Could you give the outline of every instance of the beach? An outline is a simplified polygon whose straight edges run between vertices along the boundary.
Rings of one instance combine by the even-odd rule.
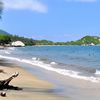
[[[2,74],[4,73],[0,73],[0,78],[5,79],[8,77],[8,78],[15,72],[19,72],[19,76],[12,80],[10,84],[16,87],[22,88],[22,90],[6,90],[1,90],[0,92],[6,92],[7,96],[5,97],[0,96],[0,100],[85,100],[99,100],[100,96],[100,84],[95,82],[93,83],[89,81],[80,80],[68,77],[61,76],[58,74],[51,73],[53,75],[51,75],[52,79],[54,76],[55,80],[55,81],[60,80],[61,82],[58,88],[64,87],[63,91],[61,91],[60,93],[62,92],[62,95],[55,92],[57,92],[59,93],[59,91],[56,91],[55,88],[57,84],[50,83],[49,81],[45,80],[43,80],[33,74],[29,73],[29,72],[22,68],[22,66],[18,66],[17,64],[11,63],[11,61],[7,61],[7,63],[5,60],[1,60],[0,63],[0,69],[4,71],[7,74],[3,75]],[[46,75],[50,74],[50,73],[46,72],[49,73]]]
[[[0,0],[0,17],[1,21],[0,26],[0,100],[100,100],[100,24],[100,15],[99,11],[100,7],[100,0]]]
[[[2,90],[1,92],[3,91],[7,93],[7,96],[5,97],[1,97],[0,95],[0,100],[70,100],[66,98],[55,94],[54,92],[54,88],[53,84],[52,84],[47,81],[41,80],[37,77],[31,74],[24,69],[20,67],[10,63],[11,64],[6,65],[8,64],[5,62],[3,64],[0,64],[1,65],[0,68],[1,69],[5,71],[3,72],[7,72],[7,76],[8,74],[9,76],[13,74],[13,73],[17,71],[18,73],[19,71],[19,76],[11,81],[10,85],[16,86],[22,88],[22,90]],[[4,80],[7,77],[3,77]]]
[[[8,73],[7,76],[9,77],[15,72],[19,72],[19,76],[11,81],[11,85],[16,86],[23,89],[24,90],[3,90],[7,93],[7,97],[3,98],[4,97],[0,97],[1,98],[9,100],[15,100],[13,99],[21,100],[25,99],[31,100],[35,99],[36,100],[83,100],[100,100],[100,60],[100,51],[99,53],[100,47],[96,46],[68,46],[60,46],[52,46],[54,47],[47,46],[41,47],[31,46],[33,47],[8,48],[0,51],[0,65],[3,70]]]

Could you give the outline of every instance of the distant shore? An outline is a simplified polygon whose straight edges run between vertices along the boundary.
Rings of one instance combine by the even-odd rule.
[[[0,46],[0,49],[4,49],[4,46]]]
[[[100,46],[100,45],[31,45],[34,46],[40,47],[45,46]],[[0,49],[3,49],[11,47],[24,47],[22,46],[0,46]],[[25,47],[29,46],[27,45],[28,46],[23,46]]]

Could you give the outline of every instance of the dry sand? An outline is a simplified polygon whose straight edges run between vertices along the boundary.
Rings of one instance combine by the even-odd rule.
[[[7,63],[5,68],[4,64],[3,66],[0,66],[0,69],[2,69],[6,72],[8,73],[5,75],[4,75],[0,73],[0,76],[4,78],[2,79],[5,79],[10,76],[11,76],[12,73],[16,72],[16,71],[20,73],[18,77],[12,80],[10,84],[14,86],[18,86],[19,87],[24,89],[22,90],[2,90],[4,91],[8,94],[7,95],[6,97],[1,97],[0,95],[0,100],[69,100],[69,99],[55,94],[54,91],[54,89],[53,84],[50,83],[46,81],[42,80],[39,79],[31,74],[25,70],[19,67],[14,66],[14,67],[7,66]]]

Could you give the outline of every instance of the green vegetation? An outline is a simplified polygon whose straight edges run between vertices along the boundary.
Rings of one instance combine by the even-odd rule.
[[[86,36],[80,39],[80,40],[68,42],[54,42],[45,40],[41,40],[40,42],[40,40],[36,40],[35,43],[35,45],[100,45],[100,37],[94,36]]]
[[[35,45],[35,44],[34,40],[30,38],[20,37],[16,35],[10,35],[11,41],[11,42],[16,41],[22,41],[26,46],[30,46]]]
[[[94,36],[86,36],[82,38],[81,39],[76,41],[72,41],[66,44],[71,45],[99,45],[100,43],[100,37]]]
[[[46,40],[35,40],[35,45],[54,45],[54,42]]]
[[[37,45],[100,45],[100,37],[94,36],[86,36],[80,39],[80,40],[68,42],[55,42],[44,40],[36,40],[35,43]]]
[[[0,30],[0,45],[10,44],[11,42],[18,41],[22,41],[26,46],[39,45],[100,45],[100,37],[94,36],[86,36],[80,39],[81,40],[66,42],[56,42],[45,40],[35,40],[31,38],[20,37],[16,35],[12,35],[2,30]]]
[[[82,44],[92,44],[90,43],[96,44],[94,45],[100,44],[100,37],[94,36],[86,36],[81,39]]]
[[[0,34],[0,45],[2,45],[9,44],[11,41],[10,36],[5,34]]]
[[[22,37],[20,37],[16,35],[12,35],[2,30],[0,30],[0,45],[4,45],[9,44],[12,42],[17,41],[21,41],[27,46],[28,45],[33,46],[31,45],[35,45],[35,41],[33,39]]]

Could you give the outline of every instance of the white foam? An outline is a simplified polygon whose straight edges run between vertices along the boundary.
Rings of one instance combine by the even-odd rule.
[[[55,62],[51,62],[50,64],[54,65],[58,63]]]
[[[7,49],[14,50],[15,50],[15,47],[10,47]]]
[[[74,71],[70,70],[69,70],[58,68],[53,68],[51,65],[43,63],[42,61],[36,60],[20,59],[18,58],[4,56],[0,55],[0,58],[8,59],[18,61],[24,63],[30,64],[36,66],[37,66],[46,70],[55,72],[65,76],[68,76],[74,78],[86,80],[92,82],[100,82],[100,78],[99,77],[95,77],[91,76],[91,77],[78,75],[81,73],[79,72]],[[97,71],[97,73],[98,73],[98,72]]]
[[[100,75],[100,70],[96,70],[95,74],[98,75]]]
[[[35,57],[33,57],[32,60],[37,60],[37,58]]]
[[[10,52],[6,51],[5,50],[5,54],[12,54]]]

